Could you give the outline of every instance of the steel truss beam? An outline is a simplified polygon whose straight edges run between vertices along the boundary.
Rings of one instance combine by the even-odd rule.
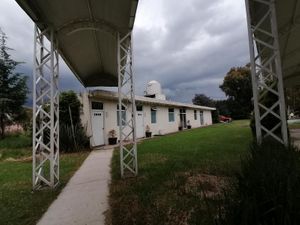
[[[138,171],[137,162],[137,154],[136,131],[136,112],[135,97],[134,80],[132,66],[132,37],[130,32],[124,36],[118,35],[117,42],[118,40],[118,85],[119,107],[119,126],[120,148],[120,156],[121,176],[124,177],[133,176],[137,175]],[[123,109],[126,113],[126,117],[124,118],[121,112]]]
[[[280,54],[275,5],[275,1],[269,0],[245,0],[246,4],[250,53],[251,63],[251,69],[253,93],[256,131],[256,134],[258,143],[261,143],[263,138],[267,137],[271,137],[283,144],[287,146],[289,142],[288,140],[285,103],[282,74],[282,68]],[[254,4],[260,8],[259,12],[253,12],[249,4]],[[254,18],[254,13],[256,13],[256,17]]]
[[[41,31],[35,25],[34,38],[34,61],[33,84],[33,171],[32,175],[33,183],[33,189],[38,189],[42,187],[49,187],[53,188],[59,183],[59,92],[58,88],[59,66],[59,55],[57,51],[53,29],[48,29]]]

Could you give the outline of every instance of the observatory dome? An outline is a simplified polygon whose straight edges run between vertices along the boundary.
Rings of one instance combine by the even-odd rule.
[[[161,84],[157,81],[153,80],[149,82],[148,83],[146,88],[145,95],[146,97],[157,98],[157,99],[166,100],[166,97],[162,92]]]
[[[162,94],[162,91],[160,83],[157,81],[153,80],[149,82],[148,83],[146,89],[146,95],[151,95]]]

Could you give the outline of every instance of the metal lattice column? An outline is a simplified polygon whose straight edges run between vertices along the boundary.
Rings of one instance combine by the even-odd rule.
[[[263,138],[270,136],[287,146],[289,142],[288,140],[285,103],[284,94],[282,74],[282,68],[280,54],[276,16],[275,1],[271,0],[246,0],[247,18],[248,26],[249,44],[251,63],[252,84],[253,88],[254,107],[256,127],[256,134],[258,143],[261,143]],[[250,6],[259,6],[260,10],[257,12],[251,11],[252,7]],[[270,121],[272,121],[272,126],[270,125]]]
[[[137,164],[137,155],[136,132],[136,114],[134,80],[132,68],[132,39],[131,32],[122,37],[118,33],[118,85],[119,107],[119,125],[120,147],[120,157],[121,175],[122,177],[133,176],[137,175],[138,171]],[[122,111],[123,109],[126,113],[125,119],[122,115]]]
[[[42,187],[49,187],[53,188],[59,183],[59,92],[58,88],[59,66],[59,55],[55,47],[56,42],[54,36],[54,32],[52,29],[48,29],[41,31],[35,25],[34,38],[34,62],[33,85],[33,175],[33,189],[38,189]],[[48,40],[46,37],[47,34]]]

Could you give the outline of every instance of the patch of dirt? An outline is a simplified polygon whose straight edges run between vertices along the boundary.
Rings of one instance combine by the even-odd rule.
[[[175,210],[171,208],[170,208],[167,214],[167,220],[166,225],[187,225],[189,224],[188,220],[189,221],[191,216],[191,212],[189,212],[181,210]]]
[[[28,162],[32,161],[32,156],[28,157],[24,157],[15,159],[15,158],[10,157],[4,160],[4,161],[11,162]]]
[[[229,178],[206,174],[196,174],[184,173],[187,177],[186,182],[183,188],[185,193],[189,193],[198,196],[202,198],[214,199],[221,195],[223,190],[225,189],[229,182]]]

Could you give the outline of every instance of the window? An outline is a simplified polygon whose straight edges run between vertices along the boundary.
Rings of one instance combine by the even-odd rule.
[[[92,109],[101,110],[103,110],[103,103],[99,102],[92,101],[92,103],[91,101]]]
[[[156,115],[156,108],[151,108],[151,123],[156,123],[157,122]]]
[[[169,122],[174,122],[175,121],[174,108],[169,108],[168,111],[169,118]]]
[[[186,114],[186,109],[180,109],[180,114]]]
[[[194,110],[194,120],[197,120],[197,110]]]
[[[124,126],[126,123],[126,111],[124,106],[122,106],[122,110],[121,114],[122,118],[122,125]],[[120,124],[119,117],[119,110],[120,112],[119,107],[119,105],[117,105],[117,126],[121,125]]]
[[[136,111],[143,111],[143,106],[141,105],[136,105]]]

